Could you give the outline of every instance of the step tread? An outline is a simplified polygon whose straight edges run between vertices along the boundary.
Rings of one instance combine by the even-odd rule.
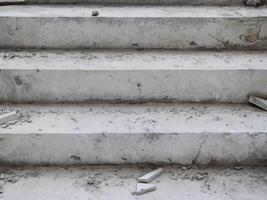
[[[24,200],[68,199],[77,199],[81,200],[96,199],[100,200],[131,199],[159,200],[166,199],[172,200],[179,199],[195,200],[206,199],[222,199],[226,200],[237,199],[245,199],[262,200],[266,199],[267,191],[266,175],[267,169],[263,167],[244,167],[239,170],[232,168],[225,168],[219,167],[215,168],[205,167],[188,169],[183,170],[181,166],[164,166],[164,173],[151,183],[157,185],[157,190],[138,197],[132,195],[136,187],[136,178],[156,168],[156,166],[138,166],[94,166],[72,167],[0,167],[3,182],[2,187],[2,193],[0,197],[11,200],[17,199]]]
[[[4,50],[0,50],[0,69],[5,70],[38,70],[91,70],[95,71],[108,70],[258,70],[256,69],[267,70],[267,51],[227,51],[223,52],[205,51],[150,51],[120,50],[74,50],[70,51],[54,50],[24,50],[20,51]]]
[[[267,112],[253,106],[240,104],[179,104],[171,103],[129,104],[99,104],[48,104],[0,105],[1,112],[12,110],[17,110],[21,114],[30,116],[31,122],[29,123],[22,118],[19,122],[6,128],[0,127],[0,134],[89,134],[116,133],[127,134],[150,133],[170,133],[230,133],[267,133]]]
[[[200,6],[202,7],[194,6],[110,6],[88,5],[20,5],[18,6],[14,5],[9,6],[4,6],[0,7],[0,17],[82,17],[92,17],[90,13],[94,10],[98,10],[100,14],[97,18],[119,18],[117,17],[126,18],[192,18],[235,18],[258,17],[267,17],[267,10],[265,6],[259,8],[255,8],[238,6],[227,6],[223,7],[215,6]]]

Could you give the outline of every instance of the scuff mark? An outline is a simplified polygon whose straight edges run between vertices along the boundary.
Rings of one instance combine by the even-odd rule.
[[[230,42],[227,40],[228,41],[224,41],[220,39],[219,39],[216,37],[210,34],[208,34],[208,35],[222,44],[223,44],[224,47],[227,48],[231,47]]]
[[[261,41],[260,35],[262,28],[262,24],[260,24],[259,27],[258,31],[253,33],[254,30],[252,29],[248,29],[248,33],[247,34],[243,34],[239,36],[240,39],[248,43],[254,43],[259,41],[260,39]]]

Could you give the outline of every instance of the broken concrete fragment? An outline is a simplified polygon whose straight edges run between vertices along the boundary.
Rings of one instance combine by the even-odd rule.
[[[18,117],[16,112],[15,111],[11,111],[13,112],[5,113],[0,115],[0,124],[2,124],[9,121],[13,121],[17,120],[17,116]]]
[[[244,167],[236,166],[233,168],[236,170],[242,170],[243,168]]]
[[[143,183],[147,183],[153,180],[161,174],[163,173],[163,169],[162,168],[158,168],[158,169],[152,171],[139,178],[138,177],[138,181]]]
[[[144,194],[152,191],[156,190],[156,186],[154,184],[138,183],[137,182],[135,194],[138,195]]]
[[[92,12],[92,16],[98,16],[99,15],[99,11],[95,10],[93,11]]]
[[[27,0],[0,0],[0,5],[8,5],[12,4],[21,3],[25,2]]]
[[[247,6],[258,6],[263,5],[264,1],[265,0],[244,0],[244,4]]]
[[[263,99],[259,97],[254,96],[250,96],[249,98],[249,102],[267,111],[267,100]]]

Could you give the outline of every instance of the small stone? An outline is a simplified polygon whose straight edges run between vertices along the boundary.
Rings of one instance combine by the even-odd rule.
[[[236,170],[242,170],[243,168],[244,167],[236,166],[233,168]]]
[[[92,16],[98,16],[99,15],[99,11],[95,10],[93,11],[92,12]]]

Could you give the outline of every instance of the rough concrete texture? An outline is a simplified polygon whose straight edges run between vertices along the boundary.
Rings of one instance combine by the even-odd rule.
[[[229,165],[233,164],[256,165],[267,165],[267,112],[255,107],[246,105],[180,104],[143,104],[139,105],[119,104],[97,104],[71,105],[67,104],[59,105],[2,105],[0,110],[16,110],[22,116],[28,116],[30,120],[20,120],[16,123],[0,129],[0,159],[3,164],[65,164],[69,165],[82,164],[101,164],[106,163],[110,164],[127,163],[161,163]]]
[[[80,50],[74,51],[35,51],[1,51],[0,53],[0,101],[5,102],[83,102],[95,100],[132,101],[147,101],[208,102],[247,102],[249,94],[258,94],[267,96],[267,51],[229,51],[225,52],[165,51],[92,50],[84,51]]]
[[[28,4],[35,3],[42,3],[47,4],[45,3],[60,4],[67,4],[80,3],[101,4],[128,4],[149,5],[213,5],[217,6],[238,5],[243,5],[245,0],[189,0],[140,0],[25,0]],[[266,4],[266,2],[262,1],[262,4]]]
[[[0,194],[0,199],[7,200],[90,200],[98,199],[99,200],[123,199],[134,200],[178,200],[182,199],[193,200],[212,200],[216,199],[231,200],[265,200],[267,195],[267,168],[245,168],[241,170],[236,170],[229,168],[194,168],[186,170],[182,170],[179,166],[165,167],[165,173],[152,183],[157,186],[157,190],[140,196],[136,196],[131,194],[135,189],[136,182],[135,178],[147,171],[153,169],[153,167],[141,166],[137,167],[123,166],[117,166],[109,167],[103,166],[95,167],[86,166],[84,167],[72,167],[58,168],[59,167],[19,168],[1,168],[0,183],[2,187],[2,194]]]
[[[166,6],[90,6],[86,5],[80,6],[30,5],[32,6],[8,6],[0,7],[0,47],[11,47],[58,48],[135,48],[140,49],[145,48],[170,49],[266,49],[267,45],[267,11],[266,7],[255,8],[235,7],[214,7]],[[93,10],[99,10],[99,17],[94,17],[90,15]]]

